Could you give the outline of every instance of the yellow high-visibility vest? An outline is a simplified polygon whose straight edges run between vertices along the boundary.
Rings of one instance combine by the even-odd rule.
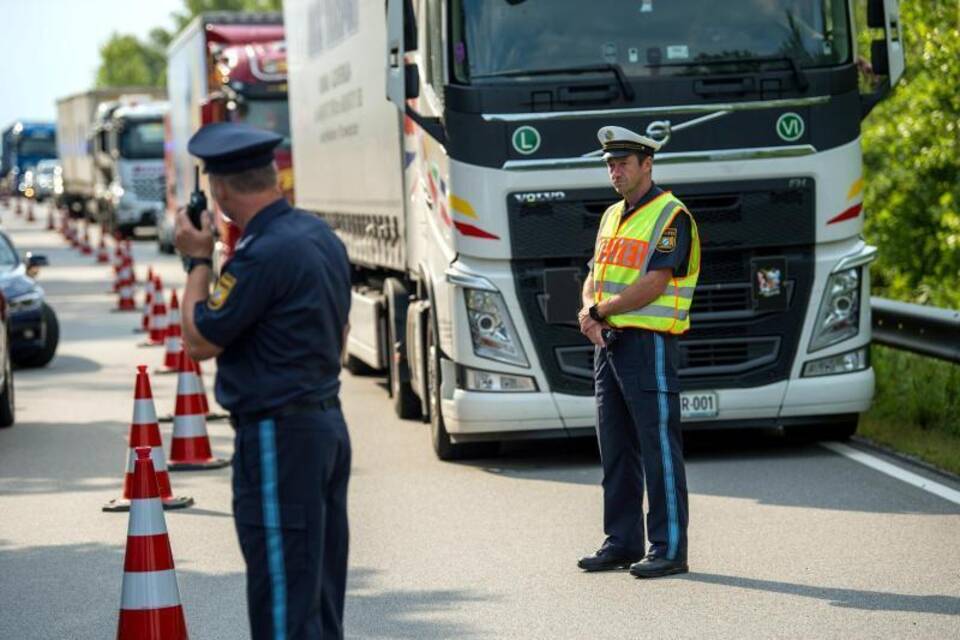
[[[690,216],[691,242],[685,277],[673,277],[662,295],[645,307],[607,317],[607,321],[611,326],[619,328],[633,327],[675,334],[685,333],[690,327],[690,310],[700,270],[700,243],[696,224],[682,202],[671,193],[664,192],[624,218],[625,201],[621,201],[608,208],[602,219],[595,247],[593,271],[594,285],[594,301],[598,303],[619,293],[647,273],[650,261],[658,243],[666,247],[677,239],[663,234],[680,213]]]

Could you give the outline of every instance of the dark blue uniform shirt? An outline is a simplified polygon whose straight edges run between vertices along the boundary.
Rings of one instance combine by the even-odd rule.
[[[657,357],[657,346],[655,342],[655,332],[636,329],[624,329],[611,345],[611,350],[618,351],[616,341],[624,338],[623,332],[631,332],[631,360],[635,360],[637,365],[636,376],[639,390],[650,391],[658,391],[658,382],[656,378],[654,365]],[[692,240],[690,219],[685,213],[679,213],[667,229],[675,229],[676,241],[673,251],[665,252],[658,248],[653,251],[648,270],[671,269],[676,277],[686,276],[689,253]],[[658,333],[663,342],[664,364],[666,390],[670,392],[679,391],[679,382],[677,372],[677,336],[666,333]],[[654,184],[640,200],[621,217],[625,219],[634,211],[665,192]],[[657,238],[652,241],[653,246],[658,245]],[[621,345],[620,351],[624,351],[625,345]],[[593,260],[589,263],[592,269]]]
[[[262,209],[247,225],[231,260],[227,263],[208,301],[196,303],[195,326],[206,340],[224,349],[217,361],[216,399],[225,408],[235,414],[267,411],[301,398],[324,399],[338,394],[342,332],[347,322],[350,303],[350,270],[345,248],[325,222],[313,215],[293,208],[282,198]]]

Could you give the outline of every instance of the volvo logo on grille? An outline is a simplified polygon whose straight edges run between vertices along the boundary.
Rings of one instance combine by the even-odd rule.
[[[566,193],[562,191],[549,191],[545,192],[531,192],[514,194],[514,197],[517,202],[524,205],[561,201],[566,199]]]

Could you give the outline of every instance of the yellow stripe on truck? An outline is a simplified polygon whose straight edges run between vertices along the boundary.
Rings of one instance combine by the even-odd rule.
[[[474,209],[470,203],[456,196],[451,194],[449,198],[450,207],[455,211],[460,213],[465,216],[475,219],[479,219]]]

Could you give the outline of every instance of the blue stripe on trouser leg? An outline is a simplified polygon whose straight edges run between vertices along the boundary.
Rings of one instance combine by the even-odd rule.
[[[669,418],[669,408],[667,400],[667,389],[665,373],[664,352],[664,341],[661,335],[654,333],[654,338],[656,353],[656,373],[658,393],[659,437],[664,478],[668,518],[668,547],[667,558],[671,560],[676,558],[679,541],[679,526],[677,509],[676,488],[672,455],[668,432]]]
[[[271,418],[259,422],[259,434],[262,492],[263,518],[269,574],[271,586],[274,640],[286,640],[286,583],[278,489],[277,457],[275,423]]]

